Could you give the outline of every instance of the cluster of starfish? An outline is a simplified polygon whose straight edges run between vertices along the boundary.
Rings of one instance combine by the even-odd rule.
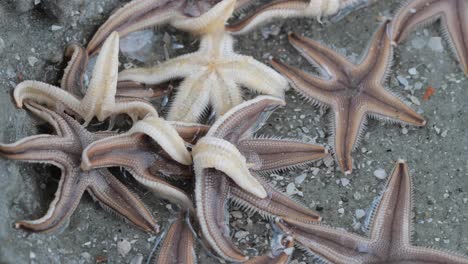
[[[41,219],[15,222],[15,227],[34,232],[51,232],[65,228],[86,190],[101,206],[119,215],[144,231],[158,233],[161,227],[140,199],[110,171],[110,167],[123,167],[140,183],[160,197],[180,206],[179,215],[167,231],[157,256],[153,259],[155,263],[196,263],[195,240],[199,241],[211,255],[229,262],[268,263],[288,263],[295,245],[311,253],[320,261],[334,263],[468,263],[468,258],[445,252],[411,245],[412,223],[412,185],[406,162],[398,161],[377,203],[373,206],[369,237],[363,237],[317,224],[322,219],[317,213],[298,203],[269,184],[266,173],[308,164],[329,155],[327,148],[295,140],[256,135],[271,113],[286,102],[282,99],[289,84],[315,106],[330,108],[332,115],[330,145],[341,171],[350,175],[353,167],[352,151],[358,144],[368,116],[388,121],[423,126],[427,121],[384,87],[392,59],[393,48],[418,26],[440,17],[446,29],[446,35],[467,75],[468,72],[468,0],[413,0],[404,5],[392,21],[386,19],[379,27],[359,62],[355,64],[333,50],[315,41],[293,33],[289,35],[290,43],[321,71],[321,75],[313,75],[275,59],[270,62],[277,71],[252,58],[235,53],[233,35],[239,35],[275,18],[300,17],[317,17],[335,15],[369,1],[349,0],[280,0],[270,2],[236,22],[227,24],[235,11],[244,10],[255,0],[134,0],[118,10],[102,25],[86,48],[76,45],[68,46],[65,53],[70,59],[59,87],[35,81],[21,82],[14,90],[14,101],[51,125],[56,133],[32,136],[11,144],[0,144],[0,156],[11,159],[51,164],[60,168],[62,173],[57,191],[47,213]],[[165,24],[200,37],[199,51],[172,59],[149,69],[131,69],[118,73],[119,38],[135,31]],[[255,211],[264,217],[273,220],[272,250],[267,255],[249,258],[232,241],[227,217],[229,200]],[[171,104],[167,119],[160,118],[150,99],[166,93],[160,85],[172,79],[182,79]],[[92,122],[108,120],[113,127],[117,116],[126,113],[132,120],[132,127],[124,133],[105,131],[91,133],[86,127]],[[89,57],[96,54],[97,58],[88,88],[83,90],[83,80]],[[210,106],[217,120],[210,126],[197,123],[205,117]],[[244,102],[241,87],[265,94]]]

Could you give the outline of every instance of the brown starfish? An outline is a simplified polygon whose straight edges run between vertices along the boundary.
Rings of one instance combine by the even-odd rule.
[[[228,261],[240,262],[248,259],[234,245],[231,241],[225,215],[227,207],[227,202],[232,192],[237,193],[232,196],[246,201],[247,205],[273,215],[278,214],[301,222],[308,223],[321,220],[315,212],[302,208],[300,212],[295,212],[297,206],[288,207],[293,201],[276,191],[261,180],[257,173],[267,170],[278,170],[310,162],[327,155],[326,149],[314,145],[287,140],[262,138],[257,140],[252,136],[262,125],[274,109],[280,105],[284,105],[284,101],[270,96],[261,96],[246,102],[233,108],[214,124],[205,137],[197,143],[193,150],[195,177],[195,196],[197,215],[203,236],[217,254]],[[235,183],[243,188],[232,187],[234,183],[229,178],[234,179]],[[242,189],[247,188],[248,192]]]
[[[37,163],[47,163],[59,167],[62,173],[57,191],[47,213],[42,218],[32,221],[20,221],[15,224],[15,228],[20,228],[36,232],[49,232],[57,230],[66,226],[71,216],[77,207],[85,190],[104,208],[114,212],[126,219],[145,231],[152,232],[158,232],[159,228],[153,217],[141,201],[106,169],[84,171],[80,170],[81,157],[83,149],[94,141],[113,135],[111,132],[90,133],[71,117],[63,113],[57,113],[37,104],[30,102],[25,102],[25,106],[36,115],[53,126],[58,135],[38,135],[25,138],[13,144],[0,144],[0,156],[10,159],[27,161]]]
[[[365,128],[365,124],[368,117],[372,117],[386,121],[411,124],[418,126],[424,126],[426,121],[391,92],[385,89],[383,84],[388,74],[392,57],[392,51],[391,42],[387,33],[388,20],[378,28],[361,62],[357,65],[353,64],[344,57],[333,50],[322,45],[315,41],[293,34],[289,36],[290,43],[306,58],[319,66],[324,75],[323,77],[311,75],[297,68],[292,67],[277,60],[272,61],[273,66],[288,78],[296,90],[315,105],[329,107],[333,111],[331,144],[338,163],[343,173],[348,174],[352,173],[352,159],[351,154],[353,150],[359,143],[360,136]]]
[[[456,264],[468,263],[468,258],[458,255],[438,250],[410,245],[413,231],[412,214],[412,182],[406,162],[399,160],[396,165],[379,200],[370,214],[373,218],[369,230],[369,237],[363,237],[341,230],[321,225],[304,225],[298,224],[294,227],[289,227],[288,224],[278,223],[279,227],[287,233],[292,235],[294,239],[321,261],[339,264],[366,263],[428,263],[439,264],[446,263]]]
[[[395,43],[401,43],[413,30],[419,26],[423,26],[440,19],[443,26],[443,35],[447,40],[451,49],[457,57],[464,71],[465,75],[468,75],[468,1],[464,0],[416,0],[409,1],[403,5],[393,20],[392,38]]]
[[[147,129],[135,130],[144,120],[135,124],[133,129],[126,133],[102,139],[91,144],[83,151],[82,166],[86,170],[90,170],[98,168],[113,167],[122,167],[126,169],[141,183],[153,191],[159,196],[169,200],[184,208],[193,210],[193,203],[191,198],[182,190],[166,182],[163,178],[173,178],[177,180],[190,180],[192,177],[192,172],[190,167],[191,161],[185,163],[180,149],[178,154],[169,154],[167,153],[176,149],[175,144],[167,145],[168,142],[174,141],[167,137],[161,137],[160,134],[164,134],[164,130],[170,129],[166,127],[157,128],[151,127],[154,131]],[[168,133],[168,135],[177,134],[188,143],[193,144],[208,131],[209,127],[196,124],[189,124],[173,122],[172,125],[177,133]]]

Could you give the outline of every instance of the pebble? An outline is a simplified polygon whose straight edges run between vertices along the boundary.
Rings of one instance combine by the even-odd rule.
[[[408,129],[405,127],[403,127],[402,130],[402,134],[406,135],[408,133]]]
[[[365,211],[361,209],[357,209],[355,212],[355,215],[357,219],[359,219],[363,218],[366,214],[366,213]]]
[[[35,259],[36,258],[36,254],[35,253],[31,251],[29,254],[30,259]]]
[[[295,184],[300,185],[303,183],[306,178],[307,174],[304,173],[296,177],[295,178]]]
[[[408,71],[409,74],[412,75],[417,75],[418,73],[417,69],[413,67],[414,68],[410,68]]]
[[[357,192],[353,194],[354,199],[356,200],[360,200],[362,197],[360,193],[358,192]]]
[[[345,187],[349,185],[350,183],[349,179],[345,178],[341,178],[340,181],[342,186]]]
[[[374,171],[374,176],[377,177],[377,178],[382,180],[386,178],[387,176],[387,174],[385,170],[383,169],[378,169]]]
[[[51,28],[52,31],[57,31],[62,29],[64,27],[56,25],[52,25]]]
[[[409,82],[408,81],[404,76],[399,75],[398,74],[397,79],[401,85],[402,84],[404,87],[408,87],[409,86]]]
[[[442,38],[440,37],[431,37],[428,42],[428,47],[434,51],[439,52],[443,52],[444,50],[444,48],[442,44]]]
[[[426,45],[426,41],[422,38],[418,37],[420,38],[416,38],[411,41],[412,46],[416,49],[421,49]]]
[[[242,239],[249,235],[249,232],[245,231],[239,231],[235,233],[235,238],[240,239]]]
[[[344,208],[339,208],[338,211],[339,214],[344,214],[345,211]]]
[[[412,103],[418,106],[422,105],[421,104],[418,98],[414,96],[410,95],[411,96],[408,96]]]
[[[296,194],[300,196],[303,196],[303,193],[297,189],[294,183],[289,183],[286,188],[286,193],[289,195],[294,195]]]
[[[238,211],[233,211],[232,213],[231,211],[231,215],[235,218],[238,219],[242,219],[243,217],[242,212]]]
[[[447,135],[448,133],[448,130],[444,130],[441,134],[441,135],[444,139]]]
[[[138,254],[132,258],[129,264],[142,264],[143,262],[144,257],[143,256],[140,252],[139,254]]]
[[[123,257],[124,257],[130,252],[132,247],[130,242],[129,241],[124,239],[124,240],[121,241],[117,243],[117,247],[119,254]]]
[[[29,65],[32,67],[36,66],[35,65],[38,61],[38,59],[37,58],[33,56],[29,56],[27,60],[28,60]]]

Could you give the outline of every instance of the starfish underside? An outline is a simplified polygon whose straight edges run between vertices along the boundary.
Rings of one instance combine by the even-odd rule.
[[[306,58],[312,63],[317,65],[323,72],[324,77],[312,75],[300,69],[285,64],[277,60],[272,61],[274,67],[288,78],[296,90],[315,105],[329,107],[332,111],[333,116],[331,121],[332,133],[330,140],[335,157],[343,173],[347,174],[351,173],[353,164],[351,154],[358,144],[368,117],[372,117],[386,121],[424,126],[426,121],[390,91],[386,90],[383,86],[387,76],[392,58],[392,51],[391,42],[387,33],[388,21],[382,24],[374,36],[360,63],[356,65],[348,61],[345,57],[313,40],[293,34],[289,36],[290,43]]]
[[[296,224],[293,228],[287,224],[277,223],[284,232],[293,236],[296,242],[322,262],[339,264],[368,263],[401,263],[464,264],[468,263],[468,258],[458,255],[430,248],[419,247],[411,245],[411,239],[413,231],[412,214],[412,182],[406,162],[400,160],[395,167],[378,202],[370,214],[372,218],[369,230],[369,237],[364,237],[341,230],[321,225],[308,225]]]
[[[262,96],[234,107],[212,126],[206,137],[211,138],[213,143],[201,142],[202,146],[196,145],[193,150],[195,177],[195,199],[198,220],[204,237],[215,252],[221,257],[229,261],[241,262],[247,259],[240,250],[235,247],[230,238],[228,225],[226,221],[227,201],[231,199],[243,206],[258,212],[265,217],[278,216],[285,219],[305,223],[319,221],[320,217],[313,211],[297,204],[285,195],[271,187],[260,177],[259,173],[274,170],[279,170],[310,162],[328,155],[326,149],[322,147],[290,140],[272,139],[263,138],[259,139],[252,137],[256,130],[260,128],[273,110],[284,103],[282,100],[267,96]],[[253,185],[246,189],[240,188],[247,182]],[[240,168],[244,169],[243,173],[235,175]],[[230,150],[237,147],[237,151]],[[246,164],[249,165],[245,172]]]
[[[392,29],[392,38],[395,43],[401,43],[412,31],[418,27],[426,25],[440,19],[443,27],[443,35],[447,40],[451,49],[458,59],[466,75],[468,76],[468,0],[412,0],[404,4],[393,20]]]
[[[152,85],[163,83],[172,79],[184,79],[176,90],[176,95],[169,110],[168,119],[177,121],[194,122],[199,120],[205,113],[210,104],[218,117],[243,101],[241,87],[245,87],[255,92],[271,95],[282,98],[287,87],[287,81],[280,75],[272,69],[249,56],[239,55],[233,51],[233,38],[225,31],[224,24],[233,12],[235,1],[225,0],[214,6],[211,10],[200,17],[206,24],[197,30],[202,32],[199,51],[172,59],[155,67],[146,69],[132,69],[121,72],[119,76],[119,81],[129,81]]]
[[[151,214],[140,200],[106,169],[84,171],[80,169],[82,150],[88,145],[94,141],[114,135],[110,132],[90,133],[68,115],[61,113],[57,113],[37,104],[30,102],[24,102],[27,108],[42,119],[48,122],[54,128],[57,135],[38,135],[25,138],[13,144],[0,144],[0,156],[10,159],[26,161],[37,163],[46,163],[59,167],[62,172],[58,189],[48,211],[42,218],[32,221],[20,221],[16,223],[15,227],[37,232],[51,232],[64,228],[78,205],[84,192],[87,191],[103,208],[108,209],[146,231],[151,232],[158,232],[159,228]]]

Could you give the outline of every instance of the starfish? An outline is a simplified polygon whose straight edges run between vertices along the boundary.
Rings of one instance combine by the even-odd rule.
[[[458,59],[466,75],[468,76],[468,19],[467,15],[468,9],[468,2],[465,0],[416,0],[410,1],[403,5],[393,20],[392,38],[395,43],[401,43],[416,27],[423,26],[440,19],[443,26],[443,35],[447,40],[450,47]]]
[[[89,57],[85,49],[79,45],[73,43],[66,46],[64,57],[69,60],[62,79],[61,82],[61,88],[69,93],[78,97],[82,97],[83,85],[83,79],[89,59]],[[147,85],[131,82],[118,82],[115,96],[118,98],[124,97],[139,98],[149,100],[161,97],[170,93],[170,86],[165,86],[159,85],[155,86]]]
[[[97,52],[106,38],[113,32],[116,31],[123,37],[133,32],[139,31],[147,28],[156,27],[168,24],[178,29],[189,31],[193,33],[201,33],[199,29],[205,27],[207,22],[216,12],[216,10],[212,11],[207,16],[202,16],[222,0],[199,0],[195,1],[187,0],[133,0],[114,12],[108,19],[97,31],[89,43],[87,49],[87,53],[91,55]],[[238,0],[236,6],[236,10],[242,9],[251,4],[251,0]]]
[[[284,92],[288,85],[286,79],[272,69],[249,56],[237,55],[233,49],[233,38],[225,30],[224,24],[231,15],[236,4],[236,0],[224,0],[198,18],[206,22],[200,28],[191,28],[189,32],[196,32],[202,34],[199,51],[172,59],[152,68],[144,69],[133,69],[125,70],[119,74],[119,81],[130,81],[147,84],[159,84],[175,78],[185,78],[177,89],[175,98],[172,103],[168,116],[168,120],[191,122],[199,121],[210,103],[218,117],[243,101],[240,86],[244,86],[254,91],[280,97],[284,97]]]
[[[329,107],[333,113],[331,124],[332,130],[332,136],[330,140],[335,157],[343,173],[351,174],[353,164],[351,154],[358,144],[364,129],[367,118],[372,117],[386,121],[424,126],[426,121],[391,92],[385,89],[383,85],[388,75],[392,56],[391,42],[387,33],[388,20],[378,28],[360,63],[356,65],[348,61],[345,57],[313,40],[293,34],[288,35],[290,42],[301,54],[314,64],[318,64],[323,76],[315,76],[276,60],[272,61],[273,66],[287,77],[298,92],[315,105]]]
[[[261,6],[261,7],[235,23],[231,24],[227,27],[228,31],[237,34],[241,34],[246,33],[255,28],[261,25],[277,18],[310,17],[316,17],[320,20],[321,16],[327,16],[334,15],[340,12],[347,13],[356,8],[368,4],[369,0],[275,0]],[[254,0],[246,0],[243,5],[247,6],[255,1]]]
[[[305,164],[327,155],[326,149],[322,147],[290,140],[262,138],[254,138],[253,133],[259,129],[275,108],[285,104],[284,101],[270,96],[260,96],[255,99],[242,103],[229,111],[211,127],[206,136],[199,140],[192,151],[194,164],[195,178],[195,199],[197,216],[203,236],[214,251],[221,257],[229,261],[238,262],[246,261],[248,257],[244,256],[234,245],[230,239],[228,226],[226,222],[227,200],[232,197],[235,201],[239,196],[246,201],[246,206],[250,206],[254,209],[263,210],[265,214],[274,215],[278,214],[301,222],[308,223],[321,220],[315,212],[302,208],[302,213],[296,210],[297,206],[288,207],[293,201],[263,182],[258,174],[267,171],[285,169],[289,167]],[[240,186],[237,190],[231,186],[235,185],[230,179],[234,180],[235,184]],[[231,196],[231,190],[235,190],[238,194]],[[239,191],[244,193],[239,195]]]
[[[279,227],[285,232],[292,235],[297,242],[321,261],[339,264],[366,263],[454,263],[468,263],[468,258],[458,255],[434,249],[415,246],[411,245],[411,237],[413,232],[412,211],[412,182],[406,162],[399,160],[396,165],[377,204],[372,209],[370,214],[373,218],[370,225],[368,237],[364,237],[341,230],[321,225],[304,225],[298,224],[291,228],[288,224],[278,223]]]
[[[13,144],[0,144],[0,156],[10,159],[27,161],[37,163],[47,163],[59,167],[62,172],[58,189],[48,211],[42,218],[32,221],[20,221],[15,224],[15,228],[19,228],[35,232],[53,232],[66,227],[71,216],[77,207],[85,190],[104,208],[117,214],[147,232],[159,232],[159,227],[151,214],[139,198],[129,190],[106,169],[84,171],[80,169],[82,150],[92,142],[113,135],[113,133],[109,132],[91,133],[86,130],[76,121],[68,115],[61,113],[57,113],[35,103],[31,102],[25,102],[25,106],[33,113],[53,126],[57,135],[38,135],[25,138]]]
[[[172,223],[167,233],[159,250],[158,257],[154,258],[153,259],[152,263],[159,264],[196,264],[195,246],[194,248],[195,238],[190,226],[187,224],[185,216],[183,213],[179,213],[176,220]]]
[[[87,147],[83,152],[81,167],[85,170],[110,167],[122,167],[126,169],[133,175],[135,179],[161,197],[171,201],[185,209],[193,210],[193,202],[186,192],[166,182],[167,177],[179,180],[191,180],[192,172],[189,166],[192,162],[192,158],[184,144],[184,140],[191,144],[193,144],[208,131],[208,127],[196,124],[189,124],[174,122],[170,123],[159,118],[149,117],[141,121],[138,121],[128,132],[94,142]]]
[[[32,100],[54,107],[58,102],[84,119],[86,126],[90,123],[95,115],[100,122],[111,116],[123,113],[130,115],[134,120],[145,117],[147,115],[153,115],[157,116],[157,112],[152,105],[143,100],[124,98],[116,100],[115,96],[116,94],[118,67],[119,37],[118,33],[113,33],[105,42],[97,60],[87,92],[83,99],[79,100],[75,94],[69,92],[76,92],[79,80],[83,70],[70,70],[73,69],[81,69],[83,58],[77,55],[66,71],[63,84],[66,90],[45,83],[34,81],[25,81],[17,85],[14,91],[14,98],[18,107],[22,108],[24,100]]]

